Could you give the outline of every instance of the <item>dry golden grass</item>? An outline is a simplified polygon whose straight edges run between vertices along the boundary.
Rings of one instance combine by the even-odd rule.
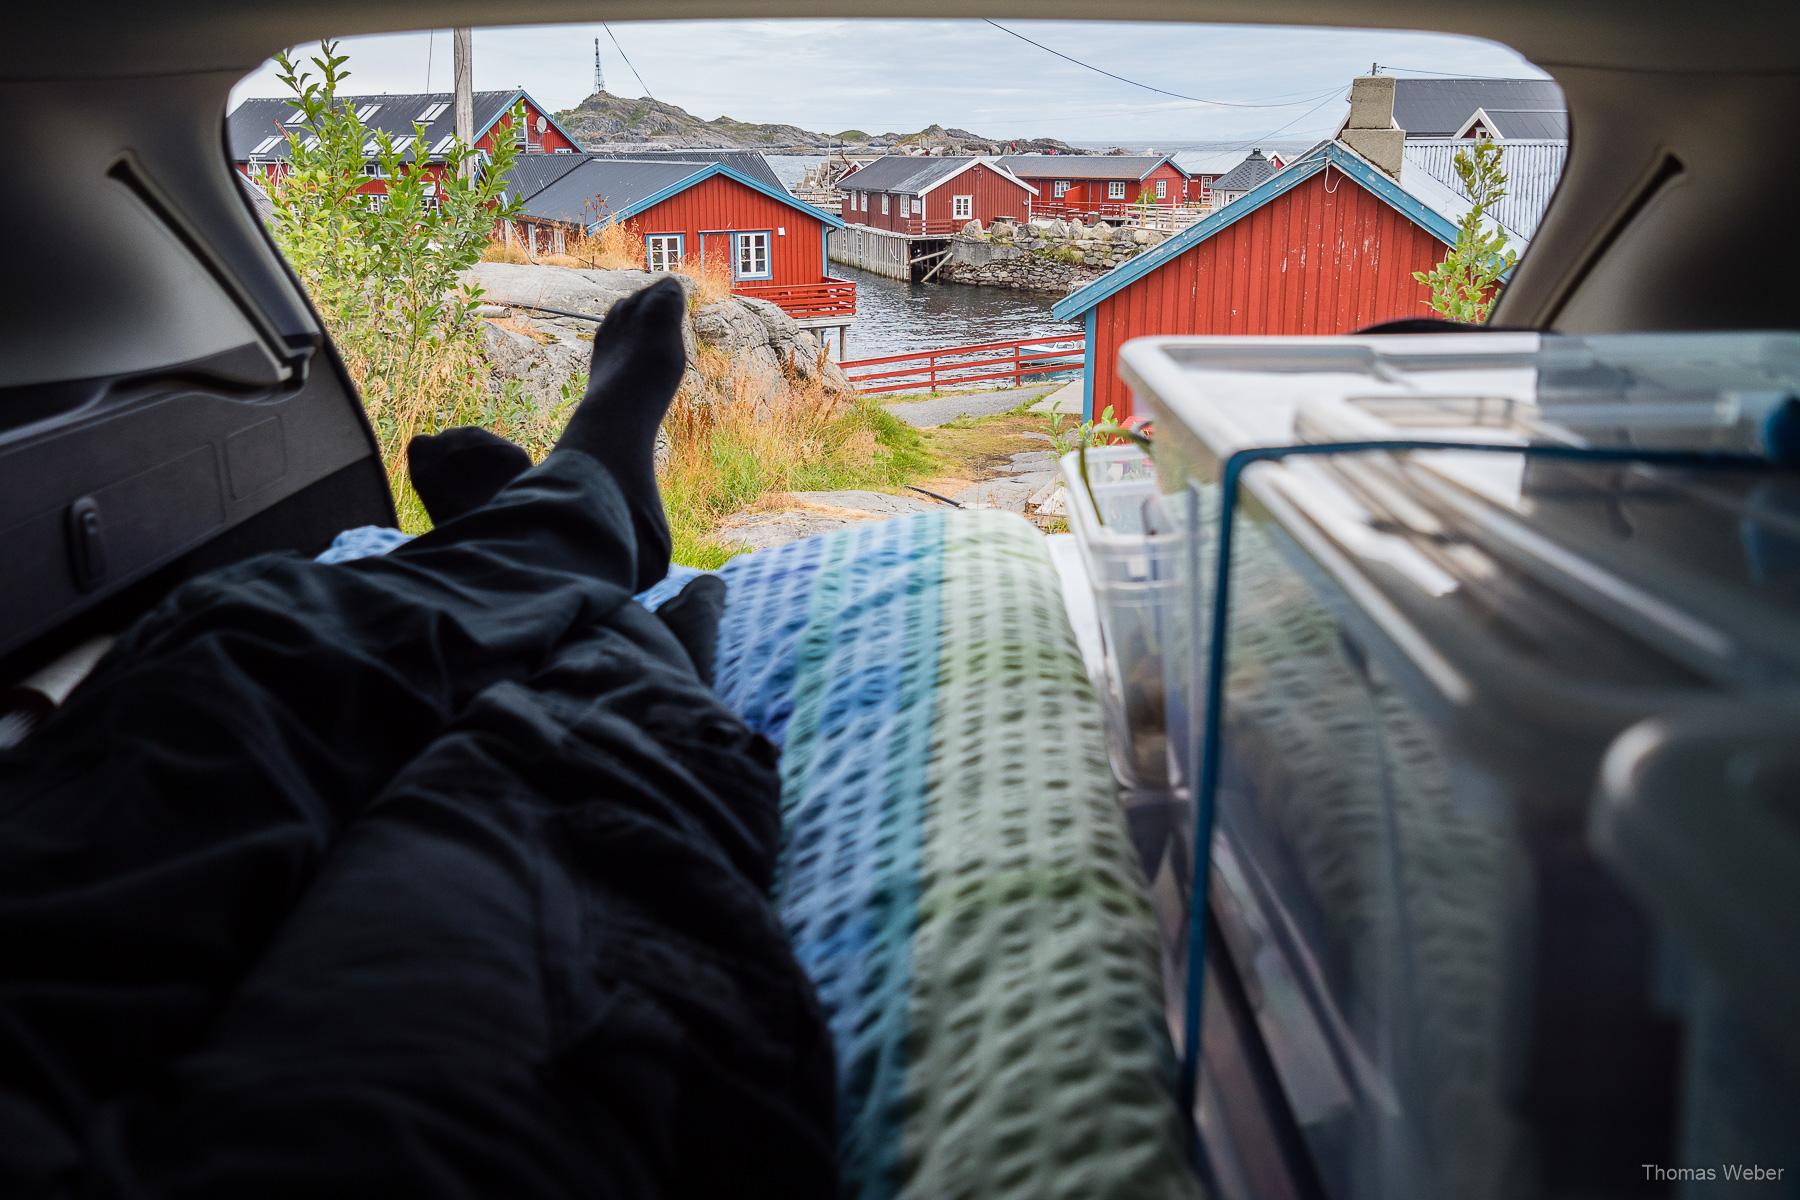
[[[867,398],[847,399],[791,373],[773,398],[752,380],[732,370],[728,354],[702,346],[694,363],[697,380],[683,387],[665,422],[669,450],[659,476],[678,563],[715,568],[739,551],[718,538],[719,527],[732,514],[757,507],[773,494],[796,491],[899,486],[933,464],[922,437]]]
[[[483,252],[482,261],[612,270],[646,270],[647,260],[644,239],[635,227],[608,222],[594,232],[566,231],[563,253],[532,252],[525,243],[515,238],[512,242],[494,239]],[[734,293],[730,265],[720,258],[703,263],[696,257],[679,263],[673,270],[689,279],[688,299],[690,311],[727,299]]]

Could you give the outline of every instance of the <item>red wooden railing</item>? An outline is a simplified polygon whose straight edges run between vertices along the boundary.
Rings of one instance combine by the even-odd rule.
[[[945,386],[959,387],[999,380],[1020,384],[1029,376],[1080,370],[1086,359],[1083,335],[1074,334],[972,344],[840,362],[859,393],[870,394],[902,391],[935,390]],[[868,372],[874,366],[888,369]]]
[[[813,283],[799,284],[736,284],[733,290],[738,294],[772,301],[797,320],[842,316],[847,319],[855,314],[857,284],[853,281],[828,278]]]

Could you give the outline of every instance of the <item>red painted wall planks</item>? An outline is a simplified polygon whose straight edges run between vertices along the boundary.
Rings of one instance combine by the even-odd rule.
[[[984,164],[978,163],[921,196],[911,198],[908,216],[901,216],[901,195],[857,190],[854,175],[842,182],[844,193],[839,215],[848,223],[911,234],[954,232],[969,219],[979,219],[984,225],[1002,217],[1021,221],[1027,216],[1027,201],[1033,198],[1026,190]],[[972,218],[956,218],[954,214],[954,196],[970,195]],[[882,213],[882,196],[887,195],[888,212]],[[860,200],[866,195],[866,209]]]
[[[685,253],[691,258],[724,255],[730,263],[730,232],[770,232],[770,284],[815,283],[826,276],[822,240],[823,222],[727,177],[715,175],[653,206],[628,222],[639,234],[678,233],[685,235]]]
[[[1132,337],[1163,335],[1332,335],[1395,318],[1429,315],[1426,287],[1412,279],[1412,272],[1429,270],[1443,258],[1444,244],[1339,171],[1327,169],[1101,301],[1095,308],[1095,337],[1088,369],[1094,371],[1093,412],[1113,406],[1120,417],[1131,415],[1130,393],[1114,370],[1120,346]]]

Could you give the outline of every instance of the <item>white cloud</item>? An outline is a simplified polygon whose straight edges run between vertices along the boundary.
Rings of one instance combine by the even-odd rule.
[[[1005,22],[1009,27],[1052,48],[1141,82],[1190,96],[1240,103],[1284,102],[1287,107],[1235,108],[1190,103],[1127,85],[1053,56],[980,21],[770,21],[614,23],[612,31],[653,95],[703,116],[790,123],[813,129],[913,130],[937,121],[998,137],[1046,136],[1137,145],[1184,141],[1253,139],[1287,124],[1282,140],[1315,136],[1336,126],[1343,109],[1335,99],[1306,115],[1330,89],[1342,89],[1372,62],[1453,73],[1514,76],[1539,74],[1506,48],[1467,38],[1425,33],[1231,26]],[[475,34],[475,83],[478,90],[522,86],[551,108],[569,108],[591,91],[593,40],[599,38],[609,92],[629,96],[643,93],[612,39],[598,25],[483,29]],[[446,90],[451,78],[449,31],[348,39],[354,92]],[[265,67],[241,83],[234,96],[282,94],[272,68]]]

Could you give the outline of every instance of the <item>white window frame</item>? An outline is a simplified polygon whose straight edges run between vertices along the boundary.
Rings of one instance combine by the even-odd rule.
[[[668,271],[683,262],[685,257],[685,235],[680,233],[659,233],[646,235],[645,239],[647,268],[651,271]]]
[[[1108,182],[1107,200],[1123,200],[1126,196],[1126,188],[1125,181],[1117,180]]]
[[[743,281],[767,280],[772,278],[772,231],[765,230],[732,233],[732,268],[734,280]],[[761,270],[743,271],[746,246],[751,248],[751,260],[754,267],[756,256],[755,248],[760,246]]]
[[[1156,199],[1160,201],[1167,199],[1167,180],[1155,180],[1155,193]]]
[[[574,153],[573,149],[568,147],[558,147],[553,150],[552,153],[565,155]]]
[[[865,190],[859,192],[860,211],[868,212],[868,205],[869,193]]]
[[[365,161],[362,167],[362,175],[371,178],[387,178],[383,165],[379,159]]]
[[[385,208],[389,201],[388,193],[382,192],[380,193],[361,193],[363,202],[372,208],[377,209]]]
[[[882,192],[880,202],[880,213],[885,216],[890,214],[890,196],[887,192]]]
[[[1060,199],[1065,196],[1071,186],[1071,181],[1067,180],[1057,180],[1053,182],[1052,191],[1052,195],[1053,199]]]
[[[910,218],[912,214],[912,197],[903,194],[900,198],[899,216],[903,218]]]
[[[952,220],[968,220],[973,219],[973,194],[952,195]]]
[[[431,102],[416,118],[417,123],[428,124],[439,118],[449,106],[449,102]]]

